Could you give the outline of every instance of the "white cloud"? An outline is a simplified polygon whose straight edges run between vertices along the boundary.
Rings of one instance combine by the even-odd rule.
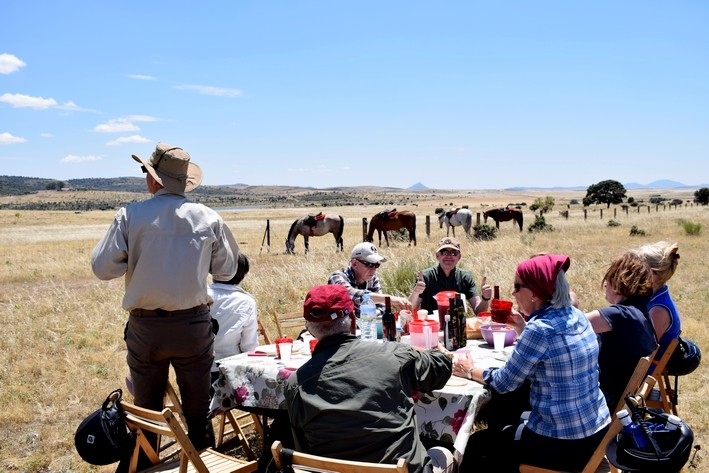
[[[133,122],[125,118],[120,118],[116,119],[112,119],[105,123],[96,126],[93,131],[100,133],[117,133],[138,131],[141,129],[136,126]]]
[[[158,118],[146,115],[129,115],[131,116],[122,117],[109,120],[107,122],[97,125],[93,130],[94,132],[103,133],[118,133],[138,131],[141,129],[133,122],[155,122],[160,121]]]
[[[10,74],[16,72],[27,64],[15,56],[11,54],[4,53],[0,55],[0,74]]]
[[[119,146],[123,144],[134,143],[143,143],[151,141],[146,138],[139,135],[133,135],[131,136],[121,137],[106,143],[107,146]]]
[[[46,99],[42,97],[34,97],[22,94],[13,94],[5,93],[0,96],[0,101],[8,104],[15,108],[30,108],[40,110],[52,108],[58,105],[54,99]]]
[[[12,134],[5,132],[1,133],[0,134],[0,145],[22,143],[27,141],[25,138],[13,136]]]
[[[230,98],[235,98],[239,97],[243,94],[241,90],[237,89],[233,89],[216,87],[212,86],[192,85],[179,85],[173,87],[179,90],[187,90],[194,91],[200,94]]]
[[[156,78],[152,76],[139,74],[128,74],[127,77],[130,78],[140,80],[144,80],[148,81],[152,80],[156,80]]]
[[[40,133],[40,137],[45,138],[53,138],[54,135],[50,133]]]
[[[99,156],[85,156],[67,155],[59,161],[62,163],[73,163],[71,164],[80,163],[98,161],[102,160],[103,158]]]

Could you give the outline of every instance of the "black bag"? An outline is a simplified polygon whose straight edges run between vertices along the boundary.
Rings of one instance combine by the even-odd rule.
[[[75,433],[74,440],[76,449],[83,460],[94,465],[107,465],[118,461],[131,455],[135,444],[135,437],[128,429],[126,425],[123,412],[120,407],[120,401],[122,397],[122,389],[117,389],[110,394],[103,403],[102,407],[91,414],[81,422]]]
[[[686,338],[679,337],[679,343],[670,358],[666,366],[666,371],[671,375],[676,376],[687,375],[694,371],[699,365],[701,361],[701,351],[697,345],[691,340]]]

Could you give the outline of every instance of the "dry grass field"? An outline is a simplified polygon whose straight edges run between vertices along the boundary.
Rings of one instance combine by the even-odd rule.
[[[90,269],[90,253],[112,219],[114,212],[38,212],[1,210],[0,215],[0,253],[3,270],[0,274],[0,407],[0,471],[53,472],[113,471],[113,467],[96,468],[82,462],[73,448],[73,433],[83,417],[98,407],[110,390],[123,386],[127,370],[122,335],[127,315],[121,308],[123,280],[97,281]],[[680,266],[669,287],[682,313],[684,333],[703,347],[709,347],[709,292],[707,258],[709,247],[709,208],[694,206],[631,209],[627,215],[619,208],[591,207],[585,220],[582,206],[570,206],[568,220],[559,215],[571,198],[581,200],[586,192],[529,191],[525,192],[473,191],[416,198],[416,205],[408,207],[392,196],[393,208],[412,210],[418,215],[416,247],[397,240],[379,249],[389,260],[378,270],[386,292],[408,296],[416,271],[432,265],[436,242],[446,231],[439,228],[434,209],[467,205],[475,214],[493,205],[524,202],[529,206],[537,197],[554,196],[557,206],[545,217],[555,230],[547,233],[527,233],[527,226],[535,220],[532,212],[525,208],[525,231],[521,233],[509,222],[503,223],[495,241],[466,240],[462,231],[456,232],[463,245],[462,267],[500,287],[505,298],[511,293],[515,264],[536,252],[557,252],[571,255],[570,280],[585,311],[606,305],[600,281],[610,260],[619,253],[644,243],[666,240],[679,242]],[[362,240],[362,217],[369,218],[384,207],[365,204],[357,206],[314,208],[224,210],[220,212],[235,234],[242,250],[251,258],[251,270],[243,286],[257,298],[261,319],[273,336],[276,332],[273,315],[281,311],[297,311],[309,287],[325,282],[330,272],[347,264],[350,248]],[[320,210],[337,213],[345,218],[345,253],[336,253],[332,235],[311,239],[311,252],[304,256],[302,238],[296,239],[296,255],[284,255],[284,241],[292,220]],[[705,362],[698,370],[680,380],[680,415],[693,427],[696,444],[705,444],[709,432],[709,364]],[[709,471],[709,462],[700,450],[690,471]],[[681,222],[701,223],[700,235],[687,235]],[[664,197],[692,200],[693,192],[662,192]],[[632,225],[647,232],[645,236],[629,236]],[[271,229],[270,247],[265,243],[267,218]],[[615,209],[620,226],[608,227]],[[637,199],[644,198],[637,192],[628,193]],[[427,236],[427,215],[432,223]]]

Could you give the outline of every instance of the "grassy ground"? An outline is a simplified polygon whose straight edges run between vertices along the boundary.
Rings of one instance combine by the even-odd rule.
[[[99,282],[90,271],[90,253],[111,221],[114,211],[81,212],[36,212],[4,210],[0,212],[0,252],[3,269],[0,273],[0,321],[3,327],[0,342],[0,426],[0,471],[113,471],[112,467],[98,468],[83,463],[73,448],[73,434],[80,421],[98,405],[113,388],[122,387],[127,370],[122,332],[128,315],[120,309],[124,281]],[[681,256],[679,268],[669,285],[682,313],[684,333],[703,347],[709,347],[709,323],[705,316],[709,308],[706,261],[709,226],[709,208],[692,206],[631,209],[627,215],[619,209],[590,208],[585,217],[581,206],[571,206],[568,220],[558,215],[572,197],[580,201],[584,193],[557,192],[557,207],[546,216],[554,232],[529,234],[526,228],[534,219],[531,211],[525,209],[525,230],[522,234],[509,223],[502,224],[497,239],[486,242],[465,240],[459,231],[463,252],[462,267],[500,287],[503,297],[511,293],[515,264],[536,252],[559,252],[571,255],[572,262],[569,277],[585,311],[606,305],[600,285],[606,266],[616,254],[644,243],[665,240],[678,242]],[[272,335],[277,333],[273,317],[275,313],[298,311],[309,287],[325,282],[330,272],[346,265],[351,247],[362,239],[362,218],[369,218],[385,206],[369,204],[365,195],[359,205],[346,207],[228,210],[221,212],[253,264],[243,286],[257,298],[261,320]],[[407,209],[402,200],[391,199],[394,207],[416,211],[418,218],[418,247],[397,240],[379,249],[389,260],[379,270],[386,292],[408,296],[416,272],[434,263],[435,243],[446,231],[439,228],[434,209],[468,205],[475,214],[490,206],[518,202],[530,203],[545,194],[480,192],[428,196]],[[345,219],[345,253],[336,253],[332,236],[311,238],[311,252],[304,256],[301,237],[296,242],[297,255],[284,255],[284,239],[294,218],[321,210],[341,214]],[[709,427],[709,371],[705,365],[680,381],[680,415],[693,427],[698,445],[704,443]],[[687,235],[681,223],[689,221],[703,225],[699,235]],[[701,451],[692,471],[709,471]],[[632,225],[646,232],[646,236],[629,236]],[[266,219],[270,221],[270,246],[266,244]],[[622,225],[615,227],[607,226],[612,217]],[[432,222],[427,231],[426,216]]]

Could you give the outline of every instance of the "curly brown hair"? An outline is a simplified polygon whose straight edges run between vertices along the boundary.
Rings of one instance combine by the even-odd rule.
[[[634,296],[641,296],[646,297],[651,295],[653,291],[652,286],[652,271],[648,263],[640,256],[636,253],[631,251],[625,253],[614,259],[604,276],[602,282],[607,282],[615,293],[628,298]]]

